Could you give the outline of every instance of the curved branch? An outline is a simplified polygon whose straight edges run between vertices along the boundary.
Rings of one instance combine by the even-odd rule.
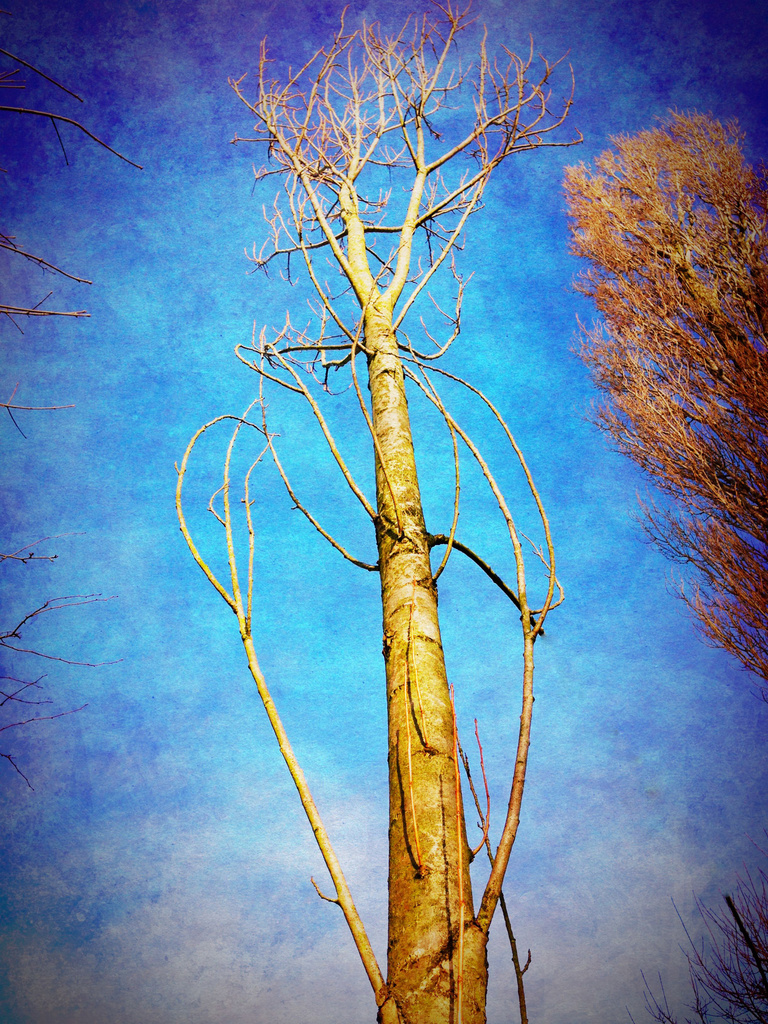
[[[510,538],[514,550],[517,569],[518,595],[518,606],[521,612],[524,633],[527,637],[530,627],[530,612],[527,603],[524,566],[522,549],[514,522],[504,497],[483,456],[467,434],[443,408],[440,412],[452,423],[454,428],[465,443],[476,460],[494,495],[507,525]],[[406,366],[404,372],[423,392],[436,407],[440,409],[437,399],[432,395],[430,391]]]
[[[461,378],[438,367],[430,367],[435,371],[461,384],[480,397],[491,411],[504,431],[521,465],[530,491],[533,497],[544,529],[549,561],[544,563],[548,568],[549,582],[545,603],[537,613],[539,617],[534,632],[542,632],[544,620],[549,610],[559,605],[564,599],[563,589],[556,577],[555,570],[555,552],[548,519],[528,465],[508,426],[494,405],[480,390]],[[561,595],[557,602],[553,603],[553,598],[556,585]]]
[[[450,530],[447,540],[446,552],[438,568],[433,574],[433,582],[437,581],[445,568],[455,543],[455,534],[458,522],[460,507],[460,467],[456,434],[452,424],[448,422],[453,447],[455,487],[454,494],[454,511]]]
[[[252,548],[249,542],[249,559],[247,609],[243,602],[242,592],[239,585],[232,531],[231,509],[229,499],[229,462],[240,428],[245,424],[257,428],[243,417],[229,415],[218,417],[198,430],[188,446],[178,474],[177,493],[177,510],[181,528],[191,552],[209,580],[237,615],[240,634],[250,670],[282,754],[299,795],[301,803],[336,889],[336,899],[342,910],[375,994],[377,1005],[381,1007],[383,1020],[389,1024],[396,1024],[398,1018],[376,958],[353,900],[341,866],[316,805],[306,778],[293,750],[258,662],[250,626],[250,615],[253,587]],[[224,419],[233,419],[236,424],[227,452],[224,475],[224,518],[227,531],[227,551],[233,591],[230,597],[200,556],[191,538],[184,519],[181,501],[181,487],[189,456],[197,440],[205,430]],[[246,489],[246,510],[250,542],[252,538],[249,494]],[[262,402],[261,393],[255,402]]]
[[[452,546],[458,551],[464,554],[480,568],[488,577],[510,600],[520,611],[520,603],[516,594],[492,568],[492,567],[470,548],[454,537]],[[430,548],[448,544],[450,538],[443,534],[429,535],[428,539]]]
[[[346,551],[346,549],[329,534],[300,502],[292,488],[275,449],[271,438],[266,429],[266,421],[264,418],[264,430],[274,462],[289,495],[295,506],[309,521],[322,536],[346,559],[355,565],[368,571],[378,572],[378,565],[369,564],[357,559]]]
[[[297,373],[274,346],[268,345],[269,349],[283,367],[294,379],[298,388],[309,404],[320,426],[327,443],[348,485],[373,520],[377,519],[377,513],[353,479],[339,451],[316,401],[302,381]]]
[[[514,551],[517,570],[518,594],[524,642],[523,693],[516,758],[506,818],[496,855],[476,919],[477,923],[483,934],[487,935],[501,894],[501,889],[518,828],[526,775],[534,698],[533,690],[534,644],[537,633],[541,631],[544,615],[533,625],[526,592],[524,563],[521,546],[514,522],[503,495],[480,452],[463,429],[450,417],[458,434],[469,448],[487,480],[506,522]],[[424,384],[406,367],[406,375],[417,384],[434,405],[438,404]]]
[[[190,441],[185,451],[180,467],[177,466],[176,509],[180,525],[180,529],[194,559],[214,588],[236,614],[237,607],[234,599],[218,580],[201,555],[194,542],[187,526],[182,504],[182,488],[189,458],[199,438],[209,429],[220,422],[227,420],[239,421],[240,418],[230,414],[226,414],[218,417],[199,428]]]

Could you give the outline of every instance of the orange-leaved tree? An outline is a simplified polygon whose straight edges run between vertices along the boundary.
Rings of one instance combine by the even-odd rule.
[[[660,508],[653,502],[644,509],[649,534],[669,557],[690,567],[695,580],[692,592],[680,591],[694,611],[706,639],[734,654],[745,667],[768,681],[768,239],[768,191],[765,175],[746,165],[736,122],[724,126],[706,115],[674,113],[655,129],[612,139],[614,149],[601,154],[591,169],[583,165],[568,169],[565,186],[572,229],[572,250],[590,262],[575,286],[594,300],[603,322],[583,332],[582,355],[606,401],[597,419],[622,452],[637,462],[670,501]]]
[[[257,416],[219,417],[196,432],[179,467],[177,505],[184,538],[210,582],[236,615],[250,669],[332,879],[335,902],[341,907],[371,984],[380,1020],[389,1024],[477,1024],[485,1020],[487,973],[486,944],[519,821],[531,727],[535,642],[558,595],[553,548],[546,515],[525,461],[501,415],[481,392],[436,364],[459,333],[463,282],[454,260],[459,242],[494,170],[512,154],[567,143],[552,135],[568,116],[570,94],[552,108],[549,82],[557,65],[544,60],[535,72],[533,51],[521,58],[505,48],[503,60],[489,58],[484,37],[475,64],[459,66],[454,54],[458,38],[469,22],[468,9],[436,5],[437,16],[410,19],[398,35],[387,38],[375,24],[347,33],[343,23],[332,41],[282,83],[273,79],[264,43],[252,97],[243,77],[231,85],[255,119],[255,133],[248,141],[266,146],[270,164],[255,177],[280,179],[283,188],[267,218],[270,230],[265,247],[251,258],[258,269],[283,260],[289,279],[299,262],[315,289],[316,330],[295,328],[289,316],[282,328],[237,348],[237,354],[259,377]],[[378,964],[342,870],[259,666],[252,633],[253,525],[250,474],[244,480],[243,510],[249,539],[246,571],[238,567],[230,472],[234,444],[245,426],[261,433],[262,455],[269,453],[295,505],[345,559],[380,577],[388,718],[389,780],[389,943],[386,975]],[[513,602],[519,615],[523,653],[522,710],[506,818],[497,844],[491,845],[486,830],[475,852],[467,844],[455,710],[446,672],[438,615],[437,580],[455,551],[469,557]],[[346,484],[371,522],[379,559],[368,563],[348,552],[302,503],[280,460],[263,401],[264,387],[282,386],[309,405]],[[441,383],[470,390],[494,415],[519,463],[541,519],[546,578],[537,602],[528,595],[522,539],[505,498],[478,446],[451,413]],[[182,487],[191,451],[204,432],[225,418],[235,422],[220,488],[209,506],[225,529],[231,579],[219,580],[192,538],[182,509]],[[455,503],[442,532],[429,532],[423,514],[406,387],[423,395],[443,417],[454,451]],[[497,502],[514,551],[517,578],[511,586],[458,537],[460,443],[478,464]],[[360,412],[361,437],[372,445],[377,493],[371,500],[355,479],[321,408],[330,374],[346,375]],[[417,343],[410,325],[440,270],[453,273],[455,304],[448,313],[437,306],[447,333]],[[469,862],[484,845],[492,861],[490,876],[479,901],[473,901]],[[342,280],[336,291],[326,281],[327,263]],[[523,1014],[522,973],[514,951]],[[465,119],[448,108],[455,100]],[[430,553],[443,554],[433,568]]]

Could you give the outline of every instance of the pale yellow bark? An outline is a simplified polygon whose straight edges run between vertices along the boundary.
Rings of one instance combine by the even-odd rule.
[[[483,1023],[487,974],[484,936],[472,923],[472,894],[461,796],[456,784],[453,718],[437,613],[437,595],[429,558],[429,537],[424,524],[402,369],[389,311],[372,310],[365,317],[365,345],[368,356],[373,425],[382,459],[377,455],[377,538],[381,583],[389,729],[389,773],[390,779],[388,984],[406,1024],[447,1024],[461,1019],[465,1024]],[[458,1010],[459,948],[463,946],[463,1006]],[[465,910],[464,938],[460,940],[460,887],[463,891]]]
[[[260,340],[261,363],[252,368],[306,397],[345,479],[375,524],[381,587],[389,746],[389,937],[387,985],[381,982],[354,911],[345,912],[375,991],[380,1024],[484,1024],[487,980],[486,941],[518,822],[530,733],[534,642],[553,600],[555,564],[545,515],[515,441],[490,403],[525,471],[546,531],[550,585],[544,606],[532,612],[527,601],[521,545],[505,502],[478,451],[444,408],[432,384],[416,381],[444,415],[453,440],[456,480],[454,512],[444,562],[432,573],[429,536],[424,521],[399,346],[404,318],[452,254],[493,170],[512,153],[553,144],[542,140],[567,117],[570,98],[558,116],[548,109],[549,79],[555,65],[545,62],[539,81],[529,80],[534,46],[526,60],[510,53],[506,67],[488,60],[483,38],[474,83],[475,116],[460,138],[441,152],[434,117],[460,83],[445,67],[469,12],[441,6],[443,18],[411,22],[396,39],[383,39],[373,25],[346,36],[343,23],[329,46],[317,52],[285,85],[267,80],[267,51],[262,47],[257,102],[244,100],[239,81],[231,84],[257,118],[256,134],[286,177],[287,221],[277,207],[268,220],[273,230],[274,252],[252,257],[264,269],[275,256],[301,256],[319,299],[320,334],[312,340],[286,323],[275,344]],[[474,914],[465,823],[457,764],[455,720],[438,623],[436,579],[455,544],[459,495],[458,435],[478,460],[508,525],[517,567],[517,594],[505,586],[478,555],[474,559],[515,602],[521,613],[525,647],[524,695],[515,772],[500,848],[477,918]],[[307,368],[315,370],[314,350],[326,372],[351,360],[353,384],[372,438],[376,473],[375,510],[354,482],[293,358],[300,349],[308,356]],[[384,217],[390,196],[357,191],[362,170],[370,163],[407,168],[407,209],[396,227]],[[347,280],[361,312],[351,323],[342,304],[348,289],[327,285],[316,257],[323,247]],[[458,335],[463,284],[454,267],[458,293],[452,338],[424,360],[436,359]],[[354,364],[361,352],[367,357],[370,414]],[[457,179],[443,172],[447,164],[462,155],[476,161]],[[369,569],[374,567],[351,557],[297,501],[309,521],[347,558]],[[315,830],[342,904],[339,869]],[[415,269],[414,240],[420,231],[429,251]],[[334,324],[344,344],[328,343],[326,323]],[[291,376],[291,384],[265,369],[265,360]],[[211,580],[233,608],[240,602]],[[352,54],[353,39],[363,47],[362,61]],[[308,790],[301,800],[313,822]]]

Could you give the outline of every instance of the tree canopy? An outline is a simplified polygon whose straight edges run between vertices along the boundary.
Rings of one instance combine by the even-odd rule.
[[[655,129],[612,139],[614,148],[597,157],[593,167],[570,167],[565,180],[573,252],[590,262],[577,281],[577,289],[594,300],[603,321],[583,331],[581,353],[606,401],[598,412],[598,422],[616,444],[648,474],[667,500],[643,506],[650,535],[669,557],[693,569],[693,590],[680,589],[697,617],[706,639],[734,654],[745,667],[768,681],[768,277],[768,191],[765,174],[746,165],[737,123],[722,124],[705,115],[673,113]]]

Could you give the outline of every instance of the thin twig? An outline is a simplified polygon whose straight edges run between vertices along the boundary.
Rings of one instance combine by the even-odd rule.
[[[330,903],[340,906],[340,901],[336,898],[329,897],[322,892],[312,876],[310,880],[317,893],[321,899]]]
[[[40,69],[17,56],[4,49],[0,48],[0,53],[11,58],[15,62],[20,64],[36,73],[49,82],[76,99],[80,102],[84,102],[81,97],[63,85],[53,78],[44,73]]]
[[[27,108],[0,105],[0,111],[13,112],[23,114],[40,116],[48,118],[54,121],[58,121],[71,124],[78,128],[98,144],[105,148],[116,156],[138,169],[143,169],[143,167],[132,161],[114,149],[83,126],[80,122],[68,117],[54,113]]]
[[[273,458],[274,463],[286,489],[296,509],[300,511],[323,537],[347,560],[353,564],[368,571],[378,572],[378,565],[364,562],[354,557],[331,535],[321,525],[318,521],[298,499],[285,472],[272,441],[272,435],[266,432],[266,420],[264,420],[265,435],[268,440],[268,446]]]
[[[458,964],[456,981],[457,997],[457,1024],[462,1023],[463,994],[464,942],[465,906],[463,870],[463,853],[462,806],[459,761],[458,753],[459,745],[453,685],[450,685],[450,700],[452,713],[453,733],[453,750],[456,819],[457,845],[457,865],[459,912],[459,941]]]
[[[0,247],[17,254],[37,264],[42,267],[76,282],[91,285],[92,280],[80,278],[63,270],[56,265],[51,263],[43,258],[23,250],[13,243],[11,236],[0,235],[6,241],[0,241]]]
[[[739,912],[732,897],[727,894],[723,897],[745,942],[748,947],[762,980],[764,989],[765,998],[768,999],[768,978],[764,964],[753,939],[749,933]]]
[[[408,674],[406,670],[406,679],[403,689],[406,729],[408,774],[409,786],[409,798],[414,834],[418,876],[422,876],[424,872],[424,865],[421,851],[418,822],[415,800],[413,780],[412,757],[412,742],[410,722],[412,710],[412,702],[410,698],[408,682]]]
[[[503,891],[498,895],[512,956],[513,965],[515,972],[518,994],[518,1002],[521,1018],[521,1024],[528,1024],[526,1001],[523,977],[531,963],[532,956],[529,948],[525,965],[521,969],[518,954],[517,945]],[[488,820],[490,816],[490,802],[487,803],[488,811],[484,817],[472,777],[468,758],[459,746],[460,753],[480,821],[484,829],[484,844],[491,867],[495,861],[488,835]],[[488,793],[486,780],[486,795]],[[480,852],[478,847],[475,852]]]

